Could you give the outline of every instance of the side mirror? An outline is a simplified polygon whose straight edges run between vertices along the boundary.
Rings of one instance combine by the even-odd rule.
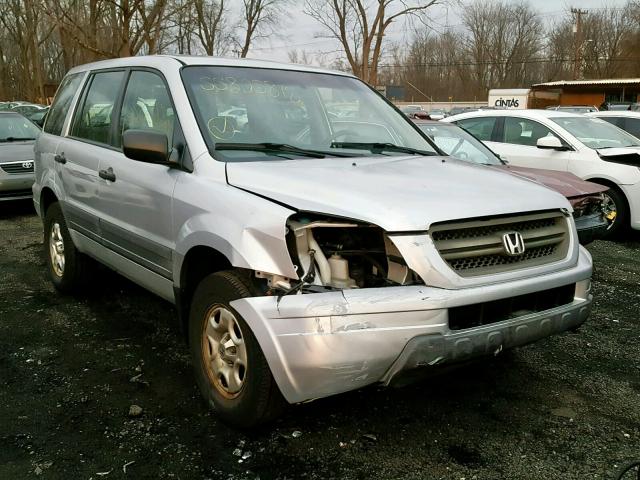
[[[122,142],[124,155],[130,159],[148,163],[169,165],[168,137],[165,134],[157,131],[149,130],[137,130],[131,129],[124,132]]]
[[[537,148],[546,149],[561,150],[565,150],[567,149],[557,137],[549,135],[549,136],[542,137],[538,139],[536,144]]]

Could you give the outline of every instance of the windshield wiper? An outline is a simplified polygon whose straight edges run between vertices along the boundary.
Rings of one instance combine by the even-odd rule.
[[[215,143],[215,150],[227,150],[250,151],[260,151],[286,153],[305,156],[315,158],[324,158],[327,156],[348,157],[352,155],[338,154],[334,152],[325,152],[316,150],[300,148],[292,145],[276,143],[263,142],[265,143]]]
[[[7,142],[24,141],[35,140],[35,138],[27,137],[6,137],[8,138],[0,139],[0,142]]]
[[[390,143],[364,142],[333,142],[330,147],[335,148],[358,149],[368,150],[375,154],[378,154],[387,151],[429,156],[437,155],[437,153],[408,147],[401,146]]]

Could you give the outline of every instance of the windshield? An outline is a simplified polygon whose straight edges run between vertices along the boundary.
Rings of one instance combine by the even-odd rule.
[[[435,154],[436,150],[408,120],[365,84],[357,79],[338,75],[256,68],[211,66],[190,66],[182,69],[182,77],[201,130],[211,152],[215,151],[216,158],[226,161],[244,161],[289,158],[313,158],[300,154],[303,149],[326,156],[408,155],[403,149],[385,149],[381,144]],[[266,144],[279,145],[278,149],[264,148]],[[252,149],[252,145],[264,147]],[[284,147],[292,147],[288,153]]]
[[[501,160],[488,148],[480,141],[463,129],[452,124],[435,123],[430,123],[418,124],[418,127],[443,151],[447,154],[459,159],[479,164],[492,165],[502,165]]]
[[[562,127],[588,147],[594,149],[640,146],[640,140],[620,129],[601,119],[589,117],[552,117],[551,120]]]
[[[25,140],[33,140],[36,138],[40,131],[38,127],[30,121],[18,114],[0,114],[0,142],[5,142]]]

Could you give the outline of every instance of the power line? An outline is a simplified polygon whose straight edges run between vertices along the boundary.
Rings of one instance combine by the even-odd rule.
[[[491,66],[495,65],[522,64],[562,63],[570,63],[573,59],[567,58],[532,58],[524,60],[507,60],[489,61],[477,62],[473,61],[453,62],[431,62],[421,63],[399,64],[385,64],[379,65],[379,68],[409,68],[422,67],[426,68],[433,67],[445,67],[468,66]],[[640,57],[627,57],[625,58],[610,58],[606,60],[609,62],[631,62],[640,61]]]

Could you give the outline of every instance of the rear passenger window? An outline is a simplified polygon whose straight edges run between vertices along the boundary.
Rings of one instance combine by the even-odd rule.
[[[74,74],[66,76],[62,82],[59,88],[54,101],[47,115],[46,122],[43,129],[45,132],[55,135],[60,135],[69,109],[74,96],[81,83],[83,73]]]
[[[106,72],[94,74],[87,92],[81,109],[76,112],[71,133],[72,136],[104,144],[110,144],[110,135],[113,109],[119,93],[125,72],[121,71]]]
[[[172,143],[175,115],[169,93],[164,82],[160,76],[154,73],[146,71],[133,71],[129,79],[124,97],[120,118],[120,125],[118,134],[115,142],[116,146],[120,146],[122,134],[125,130],[134,129],[153,130],[163,133],[167,136],[169,144]]]
[[[512,117],[505,117],[504,122],[503,135],[502,142],[506,143],[536,147],[538,139],[549,135],[554,136],[550,129],[536,121],[522,118]]]
[[[491,141],[492,134],[496,121],[496,117],[483,117],[479,118],[464,119],[456,122],[455,123],[463,128],[480,140],[485,141]]]

